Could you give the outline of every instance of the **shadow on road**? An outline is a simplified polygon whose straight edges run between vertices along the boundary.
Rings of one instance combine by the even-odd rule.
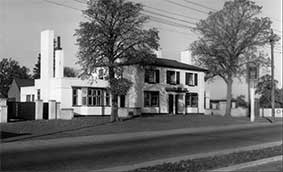
[[[22,136],[27,135],[31,135],[31,133],[19,133],[21,134],[17,133],[7,132],[1,131],[1,136],[0,134],[1,139],[5,139],[9,138]]]

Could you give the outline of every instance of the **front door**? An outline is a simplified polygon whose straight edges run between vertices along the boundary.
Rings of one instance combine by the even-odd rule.
[[[179,95],[175,95],[175,114],[178,114],[178,107],[179,99]]]
[[[169,93],[169,98],[168,105],[169,109],[168,112],[169,114],[173,114],[174,112],[174,95],[170,94]]]

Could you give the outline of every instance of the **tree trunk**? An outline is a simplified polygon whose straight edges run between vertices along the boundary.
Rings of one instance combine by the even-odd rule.
[[[112,92],[112,99],[111,103],[112,103],[111,111],[111,115],[110,122],[114,122],[119,120],[118,113],[118,95],[114,95]],[[109,67],[109,81],[113,80],[115,78],[115,74],[114,69],[113,67]],[[109,83],[110,85],[110,82]],[[111,85],[110,86],[111,88]]]
[[[227,84],[227,95],[226,100],[227,98],[226,103],[226,107],[225,116],[231,116],[231,112],[232,98],[232,84],[233,82],[232,77],[229,77],[226,84]]]

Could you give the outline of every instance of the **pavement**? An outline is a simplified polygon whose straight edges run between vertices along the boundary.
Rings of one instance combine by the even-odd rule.
[[[166,163],[175,163],[184,160],[200,159],[201,158],[218,156],[245,151],[248,151],[262,149],[282,145],[281,141],[277,142],[273,142],[261,144],[250,146],[241,147],[239,148],[227,149],[219,151],[204,153],[195,154],[191,155],[176,157],[172,158],[162,159],[135,164],[128,165],[102,169],[90,171],[91,172],[118,172],[131,171],[137,169],[154,166],[159,165]],[[251,167],[265,163],[268,163],[281,160],[282,162],[282,156],[277,156],[279,157],[275,157],[247,163],[223,168],[214,170],[210,172],[224,172],[233,171],[246,168]]]
[[[225,130],[226,131],[238,129],[242,129],[262,127],[273,126],[282,126],[282,122],[272,124],[268,123],[257,123],[241,124],[215,127],[215,126],[196,128],[186,128],[169,130],[153,131],[138,132],[126,133],[113,134],[99,135],[72,137],[52,139],[42,140],[37,140],[23,141],[13,142],[1,143],[1,151],[4,152],[16,151],[25,150],[31,150],[37,148],[55,148],[69,146],[74,145],[97,144],[113,142],[122,141],[127,141],[141,139],[146,139],[158,137],[175,135],[190,134],[199,133],[214,132],[221,131]]]
[[[1,144],[1,160],[2,170],[13,171],[33,170],[34,171],[88,171],[125,166],[131,166],[151,161],[155,161],[179,157],[184,158],[189,158],[185,156],[188,156],[202,153],[205,157],[207,152],[219,153],[224,150],[236,151],[238,148],[261,144],[264,143],[277,142],[277,144],[282,144],[282,124],[258,124],[256,125],[241,125],[222,127],[209,127],[194,129],[171,130],[166,132],[145,132],[98,136],[59,139],[51,140],[43,140],[5,143]]]
[[[283,160],[283,155],[279,155],[281,156],[277,156],[269,158],[262,159],[245,163],[235,165],[227,167],[221,168],[211,171],[212,172],[249,172],[247,171],[254,172],[281,172],[283,168],[283,164],[282,166]]]

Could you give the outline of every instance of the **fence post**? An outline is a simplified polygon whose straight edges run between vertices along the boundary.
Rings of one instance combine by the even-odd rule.
[[[7,123],[8,119],[7,108],[7,99],[5,98],[0,98],[0,114],[1,116],[0,121],[1,119],[0,123]]]
[[[36,100],[35,109],[35,120],[42,120],[43,118],[43,101],[41,100]]]
[[[56,119],[61,119],[61,112],[60,105],[61,103],[60,102],[56,102]]]
[[[48,120],[51,120],[56,119],[56,101],[54,100],[49,100],[48,103]]]

